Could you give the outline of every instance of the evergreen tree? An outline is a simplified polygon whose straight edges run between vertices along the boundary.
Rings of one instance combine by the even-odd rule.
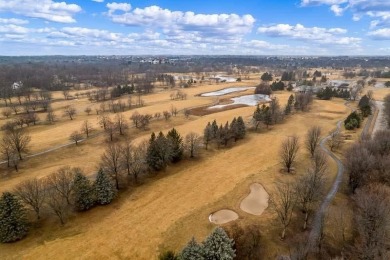
[[[260,124],[263,120],[263,116],[262,111],[260,108],[260,107],[259,103],[256,107],[256,108],[253,115],[253,120],[255,123],[255,130],[257,130]]]
[[[169,161],[171,161],[172,155],[171,148],[167,139],[161,131],[157,137],[156,137],[154,133],[152,133],[147,151],[147,155],[146,160],[149,167],[157,171],[165,168]]]
[[[232,135],[230,129],[229,130],[229,125],[228,120],[223,128],[222,137],[222,141],[225,147],[226,145],[227,147],[228,142],[231,138]]]
[[[101,205],[105,205],[111,203],[114,198],[116,194],[116,189],[109,176],[101,169],[99,169],[95,182],[94,187],[96,198],[96,203]]]
[[[238,139],[243,139],[245,137],[246,133],[246,128],[245,123],[242,117],[240,115],[237,119],[237,135]]]
[[[238,130],[237,121],[236,117],[235,117],[230,124],[230,131],[231,135],[234,139],[235,143],[237,141],[238,137]]]
[[[363,117],[366,117],[370,115],[371,113],[371,111],[370,100],[367,95],[364,95],[360,100],[358,105],[362,114]]]
[[[174,163],[180,161],[182,158],[184,149],[183,142],[182,138],[175,128],[174,128],[167,133],[167,138],[171,152],[171,161]]]
[[[218,127],[216,120],[214,120],[211,125],[212,133],[212,139],[216,139],[217,138],[218,130],[219,130]]]
[[[74,204],[77,210],[82,211],[88,210],[89,209],[94,206],[95,202],[94,194],[94,190],[89,179],[84,175],[80,172],[77,172],[75,176],[73,184],[74,192]]]
[[[0,242],[5,243],[13,242],[21,239],[27,235],[28,230],[27,226],[26,213],[24,208],[16,196],[9,192],[5,192],[0,199]]]
[[[209,235],[203,243],[204,253],[205,259],[212,260],[232,260],[235,256],[235,250],[233,249],[234,243],[233,239],[229,238],[223,228],[219,227],[213,231],[213,233]]]
[[[194,236],[183,249],[181,253],[180,258],[182,260],[205,260],[204,253],[202,245],[198,244],[195,239]]]
[[[208,148],[208,144],[212,141],[214,133],[213,135],[213,131],[212,126],[209,121],[205,129],[204,130],[203,138],[203,142],[205,145],[206,151]]]

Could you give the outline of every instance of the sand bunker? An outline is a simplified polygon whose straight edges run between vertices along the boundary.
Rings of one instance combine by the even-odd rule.
[[[250,187],[250,194],[241,201],[240,206],[241,210],[242,210],[250,214],[257,215],[261,215],[263,212],[268,206],[268,204],[269,196],[262,185],[258,183],[252,183]]]
[[[223,209],[224,210],[220,210],[209,215],[209,220],[211,223],[218,224],[222,224],[238,219],[238,214],[235,212],[231,210]]]

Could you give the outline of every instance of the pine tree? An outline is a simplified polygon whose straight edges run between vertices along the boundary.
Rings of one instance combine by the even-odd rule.
[[[294,102],[294,96],[292,95],[291,94],[288,100],[284,111],[285,115],[289,115],[291,113]]]
[[[263,114],[261,108],[260,110],[260,106],[259,103],[256,107],[256,108],[253,114],[253,120],[255,124],[255,130],[257,130],[260,124],[263,120]]]
[[[225,147],[227,146],[228,142],[231,138],[232,134],[229,128],[229,125],[228,120],[223,128],[223,130],[222,141]]]
[[[219,130],[218,125],[216,121],[217,120],[214,120],[211,125],[212,133],[212,139],[217,139],[218,131]]]
[[[212,141],[213,137],[213,132],[212,127],[209,121],[208,123],[205,129],[204,128],[203,142],[205,145],[206,151],[208,148],[208,144]]]
[[[183,144],[183,140],[182,138],[175,128],[174,128],[168,132],[167,135],[167,140],[169,144],[169,146],[171,150],[171,161],[174,163],[179,161],[182,159],[184,148]]]
[[[167,139],[161,131],[157,137],[156,138],[154,133],[152,133],[147,151],[147,156],[146,160],[149,167],[157,171],[160,170],[164,169],[167,165],[168,162],[171,161],[172,155],[170,146]]]
[[[204,251],[202,245],[197,243],[194,237],[193,237],[183,249],[180,256],[182,260],[205,260],[204,253]]]
[[[96,199],[96,203],[101,205],[105,205],[111,203],[114,198],[116,194],[116,189],[112,182],[111,183],[111,178],[101,169],[99,169],[95,182],[94,187]]]
[[[9,192],[4,192],[0,200],[0,242],[5,243],[13,242],[21,239],[27,235],[28,229],[27,227],[26,212],[23,206],[17,198],[16,196]]]
[[[238,137],[238,131],[237,120],[235,117],[230,124],[230,132],[232,136],[233,137],[235,142],[237,141]]]
[[[234,243],[233,239],[229,238],[223,228],[219,227],[214,230],[212,234],[209,235],[203,243],[204,253],[205,258],[209,260],[232,260],[235,256],[235,250],[233,249]]]
[[[73,185],[74,191],[74,204],[77,210],[82,211],[88,210],[89,209],[94,206],[95,203],[94,190],[92,185],[88,178],[80,172],[77,172],[75,176]]]
[[[240,115],[237,119],[237,135],[238,139],[243,139],[245,137],[246,133],[246,128],[245,123],[242,117]]]

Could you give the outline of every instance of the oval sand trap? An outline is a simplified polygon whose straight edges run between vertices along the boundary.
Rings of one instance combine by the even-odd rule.
[[[250,194],[241,201],[240,206],[241,210],[242,210],[250,214],[257,215],[261,215],[263,212],[268,206],[268,204],[269,196],[262,185],[258,183],[254,183],[250,185]]]
[[[238,219],[238,214],[231,210],[224,209],[217,211],[209,215],[209,221],[212,223],[218,224],[222,224]]]

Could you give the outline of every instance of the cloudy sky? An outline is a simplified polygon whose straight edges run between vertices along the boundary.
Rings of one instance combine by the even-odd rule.
[[[206,0],[135,0],[129,1],[113,0],[0,0],[0,55],[83,55],[194,54],[263,55],[390,55],[390,0]]]

